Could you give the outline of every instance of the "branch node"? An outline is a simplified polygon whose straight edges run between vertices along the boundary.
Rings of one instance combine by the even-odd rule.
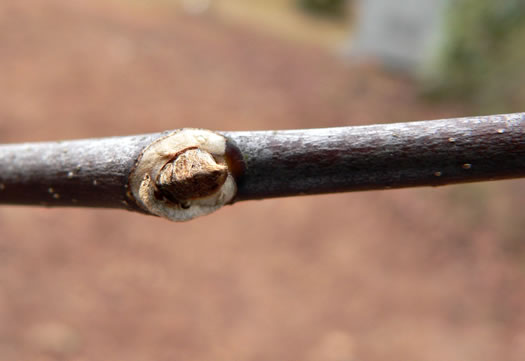
[[[138,205],[153,214],[177,221],[183,221],[211,213],[231,201],[235,197],[237,186],[226,161],[226,139],[221,135],[207,130],[195,129],[182,129],[158,140],[146,147],[137,162],[130,176],[129,180],[132,197]]]
[[[190,148],[179,155],[173,160],[167,163],[160,171],[156,180],[156,186],[162,194],[165,197],[176,203],[183,203],[188,200],[210,196],[226,181],[228,174],[228,167],[217,162],[210,153],[197,148],[193,149]]]

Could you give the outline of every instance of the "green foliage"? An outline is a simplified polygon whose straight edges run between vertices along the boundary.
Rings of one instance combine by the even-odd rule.
[[[432,95],[458,98],[476,103],[485,111],[523,111],[525,103],[525,34],[525,0],[457,0],[452,2],[446,21],[445,37],[442,49],[427,84],[432,90]]]
[[[346,0],[296,0],[299,6],[306,11],[312,14],[322,16],[336,18],[342,18],[345,16],[346,5],[345,7]]]

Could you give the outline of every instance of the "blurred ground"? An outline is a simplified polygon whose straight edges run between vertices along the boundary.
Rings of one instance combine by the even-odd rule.
[[[525,296],[524,189],[522,180],[449,187],[333,195],[241,203],[204,218],[180,225],[123,211],[0,207],[0,360],[282,360],[332,361],[367,360],[523,360],[525,356]],[[131,134],[189,126],[227,130],[338,126],[468,115],[468,110],[458,105],[421,104],[410,81],[384,73],[372,66],[353,67],[312,45],[301,45],[209,15],[190,18],[165,6],[133,7],[117,2],[46,0],[0,2],[0,142],[48,140]]]
[[[124,0],[129,5],[140,8],[154,7],[158,8],[164,6],[171,12],[185,12],[191,14],[204,14],[230,22],[241,24],[301,43],[312,44],[331,49],[339,49],[343,48],[341,44],[348,40],[348,30],[352,21],[352,7],[348,6],[347,16],[336,20],[329,18],[312,16],[303,11],[298,11],[298,0],[173,0]],[[121,3],[123,0],[112,0]]]

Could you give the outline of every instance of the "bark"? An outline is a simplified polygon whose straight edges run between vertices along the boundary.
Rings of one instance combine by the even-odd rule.
[[[226,137],[230,156],[229,166],[237,182],[237,195],[233,201],[311,194],[422,186],[437,186],[456,183],[525,177],[525,113],[503,115],[352,127],[275,131],[219,132]],[[143,150],[154,141],[170,132],[143,135],[55,142],[0,145],[0,204],[12,204],[122,208],[144,212],[129,195],[129,176]]]

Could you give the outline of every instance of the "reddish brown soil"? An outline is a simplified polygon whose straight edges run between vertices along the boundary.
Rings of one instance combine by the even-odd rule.
[[[348,361],[525,360],[525,245],[524,182],[514,181],[442,188],[359,193],[241,203],[204,218],[180,225],[124,211],[0,207],[0,360],[262,360]],[[332,55],[230,25],[212,17],[190,18],[171,13],[168,7],[142,10],[85,1],[57,0],[0,2],[0,142],[45,140],[131,134],[188,126],[218,129],[262,129],[330,126],[444,117],[463,114],[460,107],[425,105],[419,101],[412,83],[369,67],[352,67]]]

